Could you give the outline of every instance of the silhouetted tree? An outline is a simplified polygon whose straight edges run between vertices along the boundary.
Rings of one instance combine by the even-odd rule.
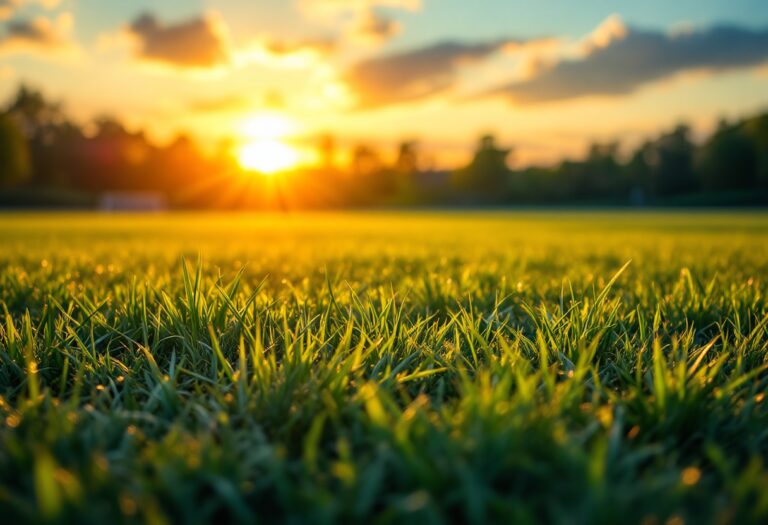
[[[615,142],[603,144],[592,144],[589,148],[586,158],[582,161],[567,161],[562,163],[559,169],[560,183],[567,188],[567,193],[571,198],[582,201],[607,200],[623,200],[627,197],[629,190],[629,182],[621,164],[618,160],[619,143]]]
[[[337,167],[335,160],[336,147],[333,137],[325,134],[318,142],[320,165],[270,180],[233,176],[232,144],[222,144],[212,158],[203,154],[192,139],[182,135],[165,147],[154,146],[142,132],[128,131],[118,118],[105,117],[94,120],[94,132],[85,133],[80,126],[67,119],[60,104],[49,102],[40,92],[22,85],[0,116],[0,186],[26,181],[33,192],[40,188],[68,189],[83,193],[79,202],[94,201],[90,196],[107,191],[149,191],[163,193],[175,207],[287,207],[474,202],[479,204],[601,202],[663,202],[669,196],[693,195],[701,188],[709,193],[694,198],[716,203],[722,190],[738,190],[727,197],[754,204],[764,202],[768,189],[768,113],[734,123],[725,123],[700,147],[691,141],[689,127],[682,125],[641,145],[624,163],[619,156],[619,143],[592,144],[583,158],[545,167],[528,167],[512,172],[506,163],[511,150],[498,147],[492,135],[482,137],[470,164],[450,175],[420,171],[424,166],[416,142],[402,141],[392,165],[385,165],[376,150],[362,144],[353,149],[349,166]]]
[[[38,185],[67,185],[72,174],[72,159],[77,147],[69,140],[79,134],[79,128],[66,121],[59,104],[48,102],[40,92],[22,85],[8,106],[6,112],[17,124],[27,141],[31,163],[30,175],[32,183]]]
[[[419,170],[419,166],[418,151],[416,143],[412,141],[404,141],[399,145],[397,157],[395,163],[395,170],[402,174],[412,175]]]
[[[155,189],[152,184],[152,180],[147,168],[152,152],[151,147],[142,133],[133,133],[128,131],[119,120],[110,116],[102,116],[95,120],[96,133],[82,145],[82,150],[86,161],[80,177],[84,186],[90,191],[96,192],[111,191],[133,191]]]
[[[751,139],[740,125],[731,125],[722,121],[719,128],[710,138],[703,147],[700,163],[700,169],[703,188],[709,190],[723,190],[752,188],[756,186],[758,174],[758,153],[755,142]]]
[[[392,175],[394,179],[392,191],[394,192],[396,200],[401,203],[412,202],[417,199],[416,192],[416,178],[420,170],[420,163],[418,146],[416,142],[412,141],[404,141],[399,144]]]
[[[457,188],[475,196],[481,196],[485,199],[495,201],[502,200],[507,192],[507,187],[509,182],[510,170],[507,164],[507,159],[512,150],[499,148],[495,145],[495,138],[491,135],[486,135],[481,138],[473,159],[468,166],[456,172],[455,179]]]
[[[648,160],[650,156],[650,151],[652,146],[652,142],[646,141],[639,146],[632,154],[624,167],[627,182],[629,185],[629,202],[634,205],[642,205],[646,203],[648,198],[652,193],[651,180],[651,167]]]
[[[30,173],[30,164],[29,153],[26,141],[16,122],[7,115],[0,115],[0,187],[13,185],[22,182],[27,179]]]
[[[757,160],[756,184],[758,188],[768,190],[768,113],[746,120],[742,126],[745,133],[753,143],[755,148]]]
[[[23,134],[30,140],[36,140],[42,142],[50,142],[54,138],[51,132],[64,120],[60,105],[48,102],[40,92],[21,84],[12,102],[8,105],[7,112],[17,120]]]
[[[689,193],[697,189],[697,183],[693,163],[695,147],[690,138],[690,128],[685,125],[679,125],[672,132],[664,134],[657,140],[649,145],[647,152],[647,161],[650,167],[651,185],[652,192],[658,196],[668,196]]]
[[[379,155],[371,147],[364,145],[359,145],[354,148],[352,155],[352,168],[353,174],[357,177],[367,177],[372,175],[378,171],[381,167],[381,161]]]

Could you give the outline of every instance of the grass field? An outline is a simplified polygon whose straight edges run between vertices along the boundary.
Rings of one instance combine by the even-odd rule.
[[[96,216],[92,215],[0,215],[0,508],[4,522],[151,523],[599,523],[688,524],[768,522],[768,287],[768,214],[605,213]]]

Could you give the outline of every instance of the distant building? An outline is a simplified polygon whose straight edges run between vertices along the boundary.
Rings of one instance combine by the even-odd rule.
[[[106,211],[126,211],[149,212],[155,212],[162,211],[167,209],[167,203],[166,199],[162,194],[149,192],[109,192],[102,194],[99,200],[99,209]]]

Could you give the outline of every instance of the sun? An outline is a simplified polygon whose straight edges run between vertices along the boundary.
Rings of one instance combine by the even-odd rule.
[[[237,153],[238,162],[242,168],[268,175],[272,175],[296,167],[301,160],[298,150],[286,142],[285,138],[296,131],[297,127],[296,123],[284,115],[276,113],[267,113],[248,118],[242,126],[243,143]]]
[[[242,146],[238,153],[238,159],[240,166],[246,169],[259,172],[267,175],[271,175],[295,167],[299,160],[298,152],[290,146],[278,140],[272,139],[263,139],[247,143]]]

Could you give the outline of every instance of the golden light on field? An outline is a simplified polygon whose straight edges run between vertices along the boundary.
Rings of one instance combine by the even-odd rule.
[[[302,158],[298,150],[286,142],[285,138],[296,131],[298,126],[294,121],[284,115],[276,113],[267,113],[252,117],[245,121],[242,127],[242,133],[244,141],[237,153],[237,160],[241,167],[247,170],[259,172],[266,175],[272,175],[296,167]]]

